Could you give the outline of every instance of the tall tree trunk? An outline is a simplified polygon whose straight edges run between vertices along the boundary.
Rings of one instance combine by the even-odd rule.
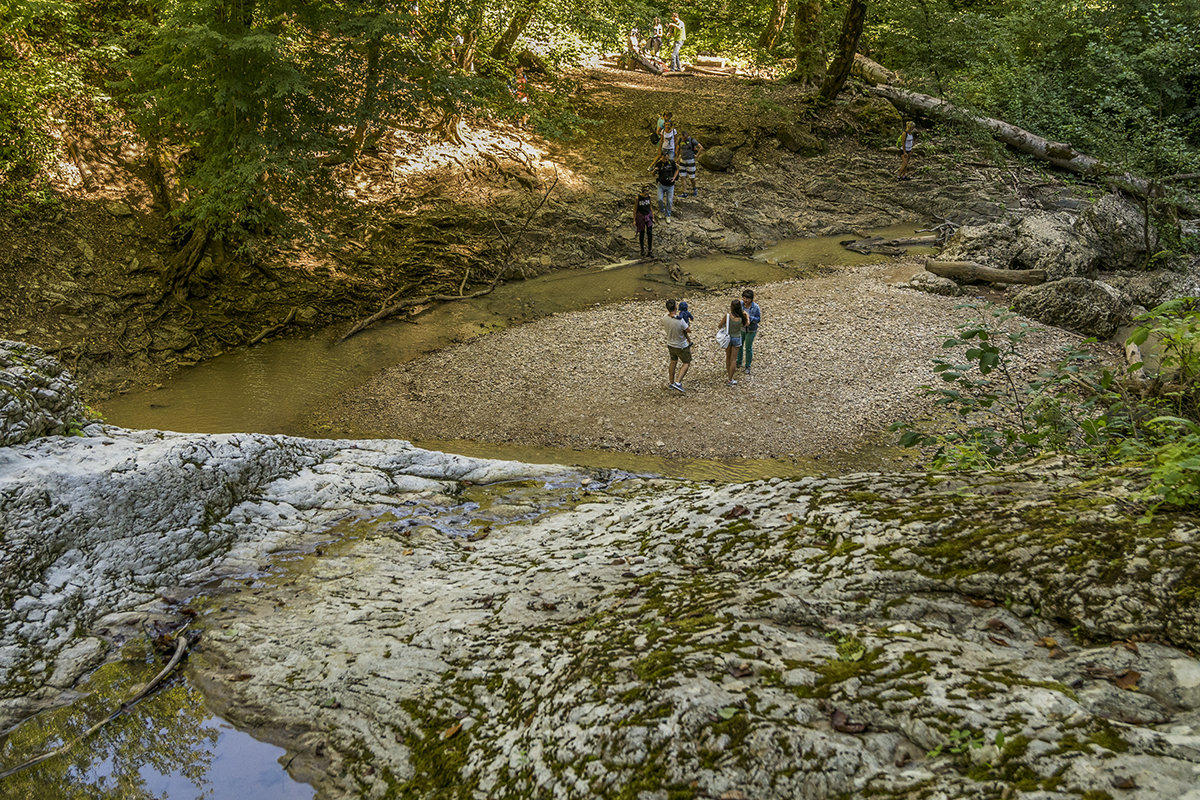
[[[356,127],[349,146],[347,156],[353,160],[361,153],[370,121],[374,118],[380,80],[381,38],[377,35],[372,35],[367,44],[367,57],[364,92],[358,108]]]
[[[867,9],[867,0],[850,0],[844,19],[838,43],[838,51],[827,73],[819,91],[818,98],[825,103],[832,103],[850,75],[858,43],[862,33]]]
[[[825,74],[826,60],[821,33],[821,0],[799,0],[794,28],[794,38],[797,57],[797,67],[792,80],[810,86],[816,86],[820,84]]]
[[[789,8],[789,0],[774,0],[771,16],[758,41],[758,47],[768,50],[773,50],[777,45],[785,25]]]
[[[465,28],[462,34],[464,41],[459,53],[458,65],[464,72],[472,72],[475,67],[475,59],[479,41],[479,34],[484,22],[484,8],[482,2],[475,0],[469,12]]]
[[[503,60],[507,58],[517,40],[523,32],[541,4],[541,0],[525,0],[521,7],[517,10],[506,29],[493,48],[491,55],[495,60]],[[779,1],[786,2],[786,0],[776,0]]]

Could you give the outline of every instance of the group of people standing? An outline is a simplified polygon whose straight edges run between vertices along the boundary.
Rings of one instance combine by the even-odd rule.
[[[632,51],[637,52],[648,51],[653,58],[659,58],[664,38],[664,28],[659,17],[654,17],[653,24],[649,30],[649,37],[643,46],[639,30],[636,26],[631,28],[629,36],[629,46]],[[686,39],[686,25],[676,12],[672,16],[667,28],[668,35],[673,39],[672,53],[669,71],[682,71],[680,60],[680,51]]]
[[[717,330],[717,339],[725,353],[726,386],[735,386],[738,382],[734,377],[737,368],[744,368],[745,374],[750,376],[753,357],[753,343],[757,335],[761,318],[761,311],[754,298],[754,291],[746,288],[739,299],[734,299]],[[665,334],[669,360],[668,375],[668,388],[684,394],[683,380],[691,365],[693,343],[690,330],[694,315],[690,312],[687,302],[668,299],[666,303],[666,314],[661,323]]]
[[[704,148],[689,132],[676,130],[672,113],[667,111],[658,120],[650,139],[657,147],[656,157],[649,170],[655,177],[659,213],[664,214],[667,222],[671,221],[678,182],[681,177],[690,183],[691,197],[699,196],[696,180],[696,164],[698,155]],[[648,188],[639,192],[635,206],[635,228],[638,234],[640,254],[644,257],[653,257],[653,238],[654,208]],[[687,195],[687,185],[682,194]]]

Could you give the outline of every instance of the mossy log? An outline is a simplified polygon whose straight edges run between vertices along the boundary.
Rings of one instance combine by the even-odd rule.
[[[936,275],[962,282],[980,282],[1034,285],[1044,283],[1046,279],[1046,271],[1041,269],[1013,270],[994,268],[968,261],[938,261],[931,259],[926,261],[926,270]]]

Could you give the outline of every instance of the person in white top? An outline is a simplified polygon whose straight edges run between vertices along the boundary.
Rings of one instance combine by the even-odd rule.
[[[683,393],[682,381],[690,366],[691,358],[691,343],[688,331],[689,326],[687,322],[677,317],[677,301],[669,298],[666,302],[666,314],[661,320],[669,355],[669,381],[668,388]],[[678,367],[678,381],[675,375]]]

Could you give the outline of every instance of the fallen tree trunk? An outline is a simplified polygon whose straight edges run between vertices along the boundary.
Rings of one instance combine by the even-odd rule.
[[[856,240],[845,240],[838,243],[846,249],[863,254],[879,254],[894,255],[901,254],[904,247],[921,246],[936,246],[940,240],[937,235],[903,237],[895,238],[873,237]]]
[[[860,54],[856,53],[851,68],[851,75],[859,78],[872,86],[881,84],[890,85],[899,82],[899,74]]]
[[[655,75],[662,75],[664,71],[662,64],[638,52],[629,49],[622,58],[622,61],[633,64]]]
[[[1046,270],[1035,269],[1025,270],[1013,270],[994,268],[968,261],[937,261],[929,258],[925,263],[926,270],[938,276],[964,282],[980,281],[994,283],[1036,285],[1046,282]]]
[[[692,64],[684,64],[684,71],[691,73],[695,73],[709,76],[730,77],[732,73],[728,70],[724,69],[711,68],[699,66]]]
[[[988,130],[994,138],[1014,148],[1069,172],[1097,179],[1109,186],[1140,197],[1152,196],[1150,182],[1128,173],[1117,173],[1098,159],[1076,151],[1069,144],[1050,141],[1018,127],[997,119],[972,114],[945,100],[890,86],[872,86],[870,91],[889,100],[904,113],[913,116],[919,115],[935,119],[965,121]],[[1155,191],[1153,195],[1161,195],[1161,191]]]

